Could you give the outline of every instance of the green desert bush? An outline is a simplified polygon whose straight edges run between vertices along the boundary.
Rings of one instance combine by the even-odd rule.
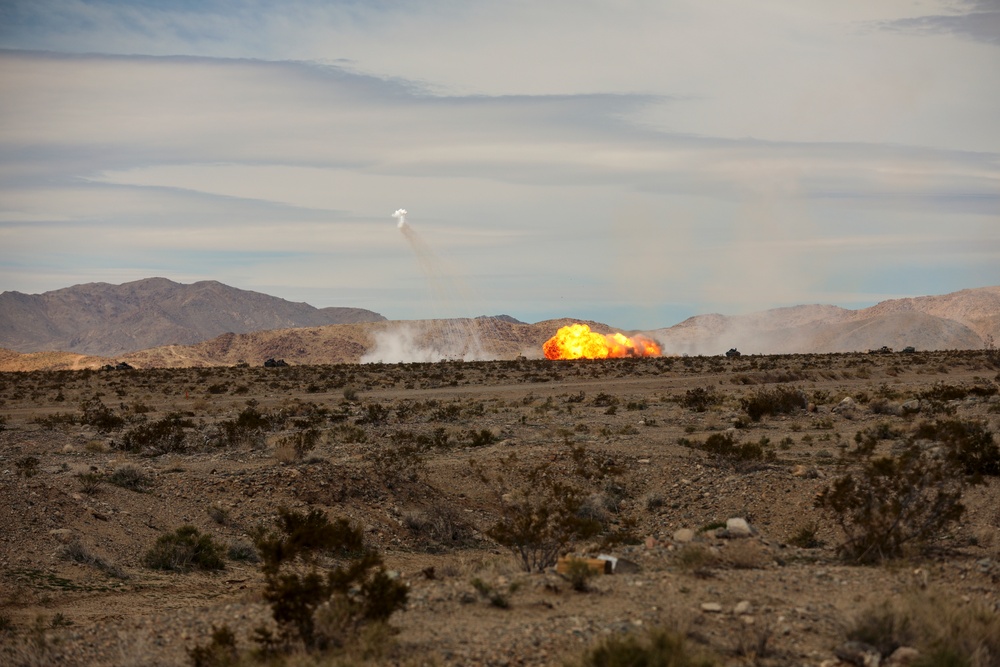
[[[965,510],[961,500],[964,488],[964,478],[954,465],[947,461],[930,455],[911,444],[901,455],[866,459],[857,471],[847,473],[822,490],[815,502],[816,506],[830,513],[844,531],[845,539],[839,549],[845,559],[860,563],[871,563],[904,555],[904,548],[910,545],[922,546],[937,540],[951,523],[959,520]]]
[[[332,521],[318,508],[306,513],[281,508],[275,529],[257,531],[254,539],[265,578],[264,598],[270,605],[278,630],[277,637],[267,628],[257,629],[257,640],[266,651],[288,650],[299,645],[310,651],[343,647],[357,637],[366,626],[386,622],[393,613],[406,604],[407,587],[386,573],[379,552],[365,543],[362,529],[343,518]],[[320,568],[320,559],[332,559],[334,563]]]
[[[210,535],[200,533],[194,526],[185,525],[178,528],[173,532],[160,535],[154,545],[145,555],[143,564],[152,569],[186,572],[192,569],[213,570],[224,570],[224,562],[221,555],[224,551],[223,547],[216,543]]]

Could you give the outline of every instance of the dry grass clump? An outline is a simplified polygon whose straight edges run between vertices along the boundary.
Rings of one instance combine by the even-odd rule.
[[[963,667],[993,667],[1000,663],[1000,615],[977,601],[963,601],[939,591],[914,591],[866,609],[853,620],[845,632],[847,639],[862,642],[874,648],[884,659],[901,646],[916,648],[920,653],[912,667],[930,667],[940,665]]]
[[[720,557],[707,546],[696,542],[692,542],[683,545],[674,555],[673,562],[681,571],[703,578],[711,576],[712,570],[720,564]]]
[[[711,667],[717,663],[713,656],[692,648],[684,634],[678,631],[663,629],[655,629],[643,635],[613,635],[601,641],[584,652],[578,662],[568,664],[578,667],[632,667],[639,666],[674,667]]]
[[[722,556],[722,562],[729,567],[736,569],[764,569],[774,561],[765,547],[755,539],[734,539],[727,545]]]
[[[128,575],[120,567],[93,553],[78,540],[75,540],[65,545],[61,551],[61,556],[65,559],[74,562],[94,567],[108,575],[121,579],[128,578]]]
[[[146,492],[153,484],[153,478],[134,466],[130,465],[125,465],[117,469],[106,477],[107,481],[112,484],[126,489],[138,492]]]

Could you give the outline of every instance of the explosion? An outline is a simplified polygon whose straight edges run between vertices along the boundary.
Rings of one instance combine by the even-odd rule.
[[[608,335],[592,332],[587,324],[572,324],[559,329],[555,335],[543,344],[543,351],[547,359],[578,359],[582,358],[593,359],[632,357],[659,356],[661,352],[660,346],[655,342],[647,338],[639,336],[629,338],[620,333]]]

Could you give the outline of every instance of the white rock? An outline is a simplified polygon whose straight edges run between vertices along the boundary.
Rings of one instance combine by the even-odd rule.
[[[719,603],[711,602],[701,603],[700,607],[703,612],[710,613],[721,613],[722,609],[722,605]]]
[[[681,528],[674,532],[673,536],[673,540],[679,542],[685,543],[690,542],[694,539],[695,534],[693,530],[689,528]]]
[[[744,615],[752,613],[753,610],[752,605],[749,601],[745,600],[741,600],[734,608],[733,613],[737,615]]]
[[[895,667],[900,667],[909,665],[915,661],[919,656],[919,651],[914,648],[906,646],[899,646],[889,657],[886,664]]]
[[[745,519],[736,517],[727,519],[726,526],[726,530],[729,536],[734,538],[743,537],[749,537],[752,535],[752,531],[749,525]]]

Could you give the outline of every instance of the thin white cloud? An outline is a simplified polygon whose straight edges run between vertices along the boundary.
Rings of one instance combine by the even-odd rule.
[[[205,3],[196,7],[43,0],[6,3],[0,13],[0,47],[23,49],[0,52],[0,210],[0,277],[16,289],[51,280],[56,263],[78,264],[80,275],[138,271],[212,277],[248,288],[281,286],[326,305],[351,290],[391,317],[417,317],[428,306],[418,298],[424,278],[389,215],[400,207],[470,287],[475,314],[499,310],[598,317],[628,306],[650,318],[672,304],[743,309],[813,300],[812,294],[889,293],[879,263],[941,291],[1000,281],[994,252],[1000,232],[1000,98],[984,53],[995,47],[945,31],[920,36],[882,28],[911,15],[909,2],[853,4],[780,2],[721,7],[692,2],[332,3]],[[922,15],[941,15],[943,5],[928,3]]]

